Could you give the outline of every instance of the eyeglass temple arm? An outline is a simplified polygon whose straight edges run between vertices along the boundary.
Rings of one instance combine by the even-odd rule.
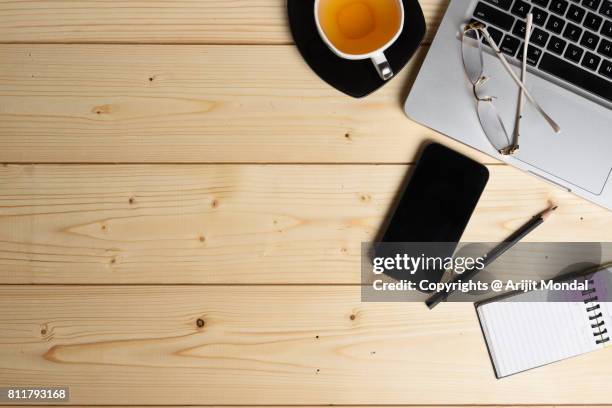
[[[531,12],[527,15],[524,45],[522,52],[521,71],[521,76],[520,78],[524,86],[526,82],[526,74],[528,53],[528,49],[532,32],[533,24],[533,15]],[[521,129],[520,128],[521,123],[524,97],[522,89],[519,94],[517,109],[512,148],[516,151],[519,147],[519,141]]]
[[[561,129],[558,125],[541,107],[535,100],[523,83],[516,75],[498,46],[492,38],[487,29],[483,27],[480,29],[488,43],[493,49],[507,71],[515,82],[521,89],[527,97],[528,99],[556,133],[560,133]]]

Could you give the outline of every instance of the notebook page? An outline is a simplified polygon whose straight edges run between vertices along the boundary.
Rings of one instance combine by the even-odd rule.
[[[587,317],[584,302],[522,302],[500,301],[480,305],[478,312],[496,373],[499,378],[598,349],[602,347],[595,343],[589,321]]]

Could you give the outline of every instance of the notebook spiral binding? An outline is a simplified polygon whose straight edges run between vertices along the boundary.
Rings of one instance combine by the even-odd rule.
[[[591,328],[594,330],[593,335],[596,339],[596,344],[603,344],[610,341],[609,335],[605,335],[608,333],[601,311],[601,306],[598,302],[598,298],[596,292],[595,284],[593,279],[588,279],[588,285],[589,289],[582,292],[582,295],[588,298],[584,299],[584,303],[587,307],[586,310],[589,315],[589,319],[591,322]]]

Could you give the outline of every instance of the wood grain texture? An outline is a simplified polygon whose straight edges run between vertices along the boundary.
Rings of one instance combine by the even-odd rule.
[[[324,83],[305,65],[294,46],[174,46],[76,45],[0,45],[0,162],[174,162],[343,162],[364,163],[379,162],[410,163],[425,138],[448,141],[448,139],[407,119],[402,108],[405,96],[425,54],[422,50],[397,78],[380,91],[363,100],[350,99]],[[490,164],[495,160],[454,142],[454,147]]]
[[[359,283],[360,243],[374,238],[409,168],[405,166],[338,165],[122,165],[8,165],[0,168],[0,283],[97,283],[114,284],[137,283]],[[506,166],[490,166],[490,182],[464,235],[464,241],[500,241],[553,200],[560,205],[559,211],[544,225],[526,239],[534,241],[612,241],[612,213]]]
[[[595,404],[612,402],[609,386],[612,363],[611,350],[604,350],[496,381],[472,304],[443,304],[432,313],[421,304],[395,303],[361,303],[359,288],[339,286],[239,287],[50,287],[0,287],[0,383],[18,385],[70,385],[72,404],[198,404],[294,404]]]
[[[198,1],[180,0],[151,1],[145,0],[110,0],[106,1],[90,0],[71,1],[67,0],[38,0],[24,1],[0,0],[0,42],[118,43],[249,44],[288,44],[293,41],[287,25],[285,0],[202,0]],[[448,0],[420,0],[429,29],[425,41],[430,41],[448,4]]]

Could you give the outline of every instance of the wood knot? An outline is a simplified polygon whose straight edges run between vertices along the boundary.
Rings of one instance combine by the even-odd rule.
[[[351,136],[350,133],[346,132],[344,136],[346,140],[351,140]]]
[[[201,235],[198,238],[199,242],[205,242],[206,240],[205,236]]]
[[[353,321],[356,319],[356,315],[355,314],[351,314],[350,316],[350,320]]]
[[[199,318],[198,320],[197,318],[196,324],[198,328],[203,328],[205,325],[205,321],[203,319]]]
[[[112,111],[112,106],[107,104],[108,105],[102,105],[96,106],[92,108],[92,112],[98,115],[106,114],[110,114]]]
[[[370,202],[371,200],[371,196],[368,194],[364,194],[360,195],[360,200],[363,202]]]
[[[133,204],[135,203],[135,199],[134,197],[130,197],[128,200],[129,204]]]
[[[211,207],[214,209],[218,208],[219,204],[219,201],[216,199],[214,199],[211,203]]]

